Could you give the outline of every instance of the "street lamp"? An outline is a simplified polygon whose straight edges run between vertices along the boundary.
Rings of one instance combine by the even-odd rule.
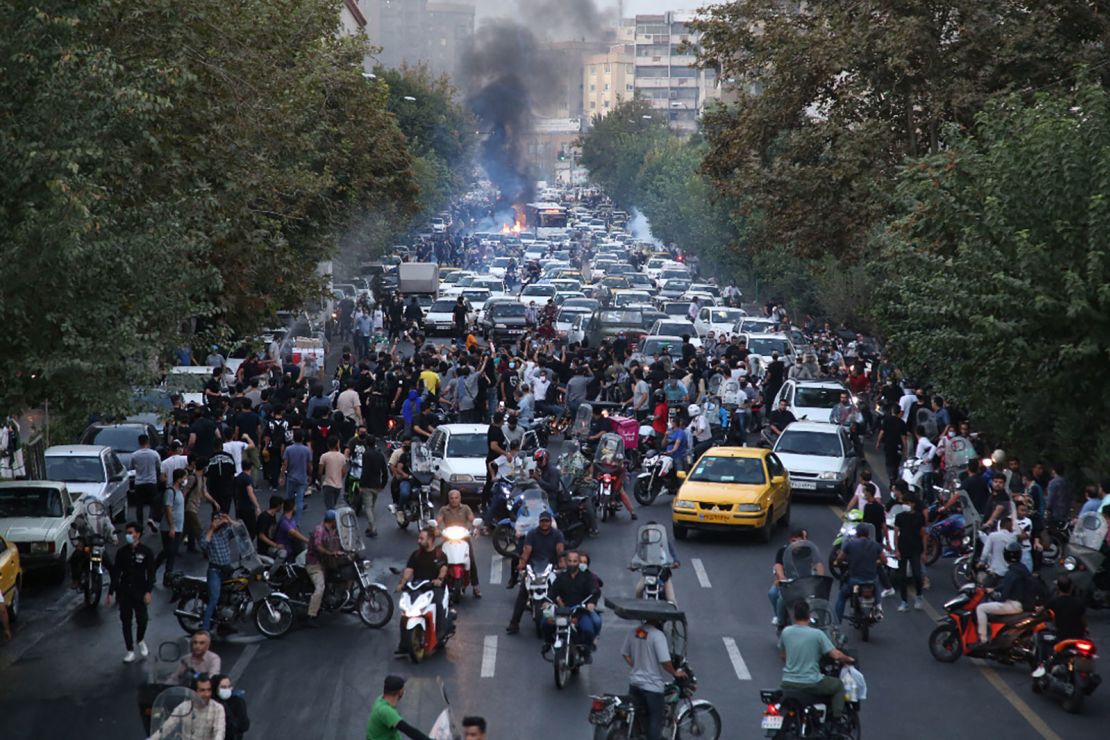
[[[406,96],[408,95],[402,97],[403,100],[409,102],[416,102],[416,98],[412,96]]]
[[[641,116],[641,118],[645,120],[651,120],[653,116],[649,115],[646,114]]]

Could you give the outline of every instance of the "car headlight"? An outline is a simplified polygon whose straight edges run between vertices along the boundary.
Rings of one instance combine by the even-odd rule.
[[[474,481],[474,476],[466,474],[453,474],[449,477],[449,481],[453,483],[472,482]]]
[[[836,472],[828,471],[819,474],[818,479],[827,481],[832,480],[836,480],[840,478],[840,474]]]
[[[1075,570],[1077,563],[1076,559],[1072,556],[1069,556],[1064,559],[1063,564],[1064,569],[1070,572]]]
[[[692,501],[684,500],[676,500],[674,506],[675,509],[696,509],[696,503]]]
[[[741,504],[737,506],[739,512],[760,512],[763,510],[763,506],[759,504]]]
[[[30,545],[30,553],[42,554],[52,552],[54,548],[53,543],[43,542],[32,542]]]

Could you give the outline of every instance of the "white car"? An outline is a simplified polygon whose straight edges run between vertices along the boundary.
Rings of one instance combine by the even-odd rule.
[[[426,333],[430,336],[437,333],[452,333],[454,329],[454,309],[457,304],[457,299],[451,298],[442,298],[435,301],[425,314],[424,323]],[[468,306],[468,324],[472,316],[471,312]]]
[[[430,454],[433,479],[438,482],[442,499],[446,503],[448,490],[458,489],[466,500],[480,498],[487,476],[486,457],[488,450],[487,433],[490,426],[483,424],[456,424],[439,425],[425,446]]]
[[[746,316],[739,319],[734,326],[732,330],[733,334],[739,334],[753,332],[772,332],[777,328],[777,323],[772,319],[765,317],[758,317]]]
[[[820,423],[829,423],[832,409],[838,404],[842,393],[848,393],[851,399],[850,391],[842,384],[834,381],[808,381],[786,380],[775,399],[772,408],[777,409],[780,400],[787,401],[787,407],[797,420],[803,420]]]
[[[204,391],[207,381],[212,378],[213,366],[173,366],[169,371],[164,381],[164,387],[169,394],[180,394],[184,404],[194,403],[201,406],[205,405]]]
[[[691,287],[680,296],[680,300],[688,301],[692,302],[696,297],[701,306],[714,306],[718,303],[718,299],[708,292],[704,291],[695,290]]]
[[[789,472],[789,481],[793,492],[797,491],[838,496],[844,501],[850,496],[854,486],[859,462],[847,433],[840,426],[824,423],[805,421],[798,421],[788,425],[776,441],[773,450]]]
[[[58,445],[47,448],[44,453],[47,480],[64,483],[70,492],[77,497],[85,495],[95,498],[103,504],[111,518],[121,521],[126,515],[127,497],[130,486],[130,475],[114,451],[109,447],[101,445]]]
[[[476,315],[480,315],[485,305],[492,297],[490,290],[486,288],[470,287],[461,288],[459,295],[463,296],[465,301],[470,305],[472,312]]]
[[[747,314],[741,309],[733,308],[703,306],[699,311],[694,323],[695,329],[700,337],[705,337],[709,331],[713,331],[717,336],[728,335],[732,332],[736,323]]]
[[[557,306],[561,306],[566,301],[575,298],[584,298],[585,294],[579,290],[559,290],[554,294],[554,299]]]
[[[0,481],[0,537],[18,547],[22,566],[26,569],[38,566],[50,566],[63,577],[69,555],[69,529],[76,516],[79,495],[70,492],[64,483],[51,481]]]
[[[586,336],[589,323],[594,313],[592,312],[579,315],[574,318],[566,334],[566,339],[568,343],[580,343],[584,341]]]
[[[543,258],[547,245],[543,244],[535,244],[526,248],[524,252],[524,260],[539,260]]]
[[[790,339],[785,334],[763,333],[748,333],[741,336],[746,340],[750,355],[757,357],[759,362],[765,367],[772,359],[772,353],[777,352],[780,358],[786,366],[790,366],[796,361],[797,353]]]
[[[701,346],[701,340],[696,335],[693,324],[688,321],[681,320],[660,319],[655,321],[648,333],[648,337],[659,336],[674,337],[688,336],[690,344],[696,348]]]
[[[649,292],[640,290],[621,290],[615,292],[613,296],[613,305],[617,307],[622,308],[632,305],[642,304],[651,305],[652,301],[652,296]]]
[[[549,299],[554,298],[555,294],[558,292],[556,286],[546,283],[536,283],[525,286],[519,295],[520,300],[526,304],[531,300],[535,300],[538,306],[545,305]]]
[[[491,262],[487,271],[490,276],[503,280],[509,265],[512,261],[512,259],[508,257],[496,257]]]
[[[488,290],[492,296],[500,296],[505,295],[505,288],[503,280],[492,276],[481,276],[471,281],[469,288],[484,288]]]
[[[559,336],[567,336],[571,329],[576,317],[583,316],[589,317],[593,312],[591,309],[579,306],[573,307],[563,306],[557,315],[555,323],[555,329]]]

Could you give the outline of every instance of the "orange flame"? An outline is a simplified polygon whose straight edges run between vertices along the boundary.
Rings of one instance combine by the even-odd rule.
[[[526,227],[526,221],[522,207],[514,204],[515,217],[513,225],[505,224],[501,227],[501,233],[507,235],[518,235],[523,232]]]

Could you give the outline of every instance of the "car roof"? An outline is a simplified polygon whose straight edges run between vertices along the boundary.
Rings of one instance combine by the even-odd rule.
[[[754,458],[764,458],[773,451],[765,448],[753,447],[725,446],[713,447],[706,451],[703,456]]]
[[[786,431],[817,432],[827,434],[836,434],[840,428],[839,425],[812,421],[796,421],[789,424],[783,431],[784,435]]]
[[[791,382],[795,383],[797,387],[804,388],[822,388],[842,390],[847,390],[846,386],[842,383],[838,381],[826,380],[792,380]]]
[[[452,434],[459,433],[486,433],[489,429],[489,424],[476,424],[454,423],[452,424],[442,424],[437,427],[438,430],[444,430]]]
[[[780,332],[744,332],[743,336],[749,339],[777,339],[790,340],[789,336]]]
[[[110,428],[134,428],[145,431],[150,426],[144,422],[134,421],[125,421],[116,423],[98,422],[91,424],[87,428],[105,429]],[[154,390],[158,389],[150,389]]]
[[[54,456],[58,457],[63,456],[97,456],[112,448],[102,445],[85,445],[76,444],[72,445],[59,445],[48,447],[43,454],[46,456]]]

